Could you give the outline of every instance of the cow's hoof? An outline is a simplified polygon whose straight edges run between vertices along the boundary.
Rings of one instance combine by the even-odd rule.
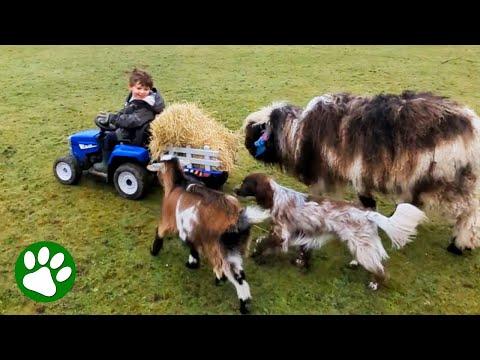
[[[463,253],[463,251],[456,246],[455,243],[452,242],[447,248],[447,252],[448,251],[456,255],[462,255]]]

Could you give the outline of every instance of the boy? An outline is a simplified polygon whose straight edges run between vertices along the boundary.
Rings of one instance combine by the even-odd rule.
[[[154,119],[156,115],[162,112],[165,106],[163,98],[160,94],[153,86],[153,81],[151,76],[145,71],[135,69],[130,73],[129,84],[129,92],[123,109],[117,113],[111,114],[104,114],[98,115],[99,121],[105,125],[109,124],[117,129],[113,131],[106,131],[103,141],[102,156],[102,161],[94,164],[94,170],[107,173],[109,156],[115,145],[121,141],[128,140],[128,144],[144,146],[147,140],[149,123]]]

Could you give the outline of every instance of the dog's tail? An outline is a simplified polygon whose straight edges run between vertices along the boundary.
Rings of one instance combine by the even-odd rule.
[[[237,222],[228,229],[222,234],[220,239],[223,244],[229,249],[235,249],[241,244],[247,242],[251,227],[252,224],[258,223],[262,222],[270,217],[270,212],[259,208],[255,206],[249,207],[242,209],[239,215]]]
[[[427,219],[425,213],[411,204],[403,203],[398,205],[394,213],[389,218],[377,212],[372,211],[367,215],[368,219],[372,221],[382,228],[391,240],[393,247],[397,249],[401,248],[412,241],[417,232],[416,229],[419,224]]]
[[[256,206],[247,206],[245,210],[245,215],[249,223],[252,224],[260,223],[266,220],[271,217],[270,211],[266,210],[264,210]]]

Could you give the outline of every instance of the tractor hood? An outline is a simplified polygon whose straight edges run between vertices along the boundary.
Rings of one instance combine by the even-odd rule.
[[[92,144],[92,143],[96,144],[97,143],[96,139],[101,130],[97,129],[88,129],[90,130],[86,130],[78,132],[74,134],[69,137],[70,141],[77,143],[87,143]]]

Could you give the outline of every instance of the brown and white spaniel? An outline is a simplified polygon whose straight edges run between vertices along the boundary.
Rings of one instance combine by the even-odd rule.
[[[296,246],[307,252],[311,249],[322,247],[326,243],[336,238],[345,243],[356,262],[374,275],[374,281],[370,282],[369,287],[376,291],[379,282],[383,282],[387,278],[382,262],[389,258],[378,234],[378,227],[382,228],[391,240],[394,248],[400,248],[410,242],[415,235],[417,225],[426,218],[425,214],[413,205],[405,203],[398,205],[393,215],[388,218],[379,213],[348,202],[313,196],[298,192],[280,185],[265,174],[256,173],[248,176],[244,179],[240,187],[235,189],[236,194],[243,197],[254,196],[257,202],[261,207],[270,210],[271,216],[273,237],[280,240],[276,243],[286,252],[290,246]],[[274,240],[271,244],[276,245]]]

